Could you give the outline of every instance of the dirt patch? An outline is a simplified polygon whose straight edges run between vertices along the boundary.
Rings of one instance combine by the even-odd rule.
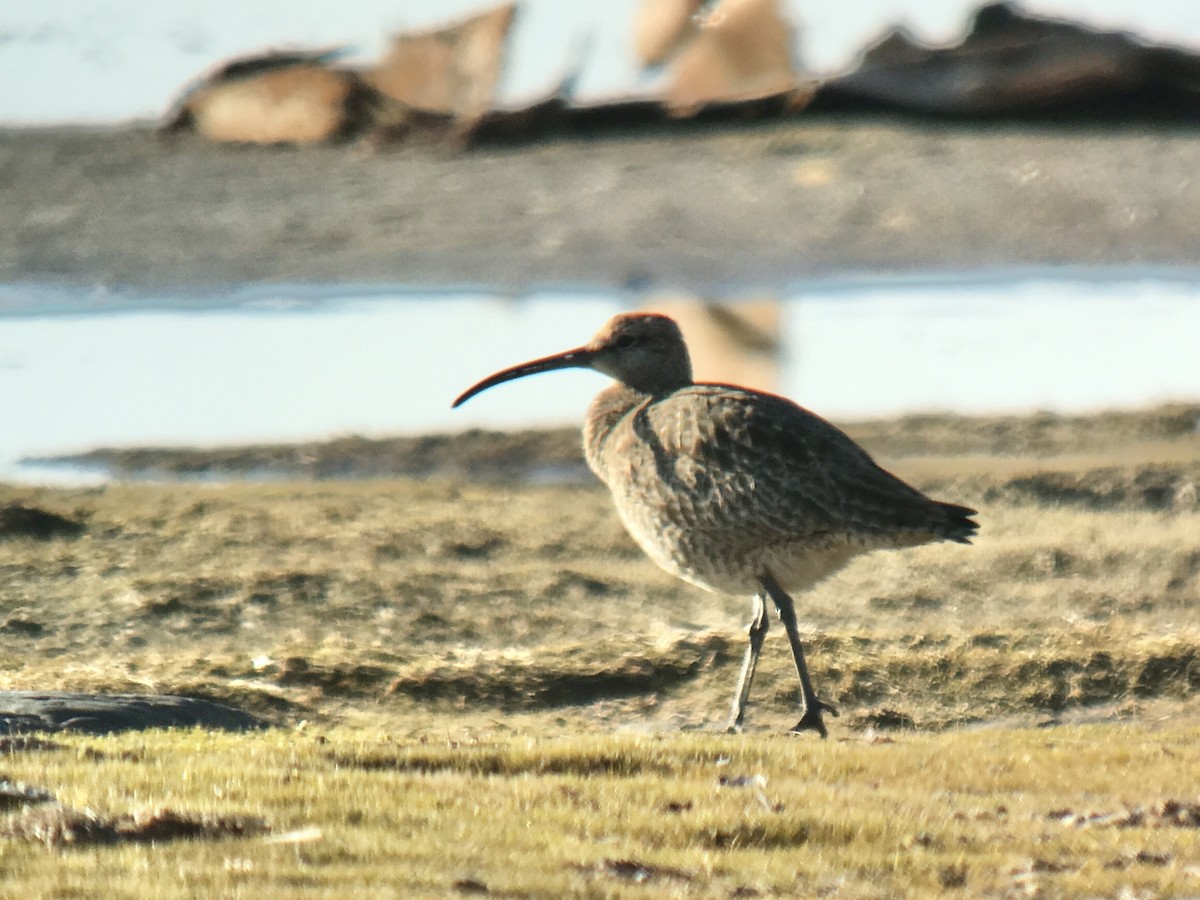
[[[618,859],[607,858],[589,866],[579,865],[574,868],[585,874],[607,876],[617,880],[641,885],[664,881],[689,882],[694,880],[694,875],[679,868],[651,864],[628,858]]]
[[[1028,502],[1056,505],[1067,505],[1090,509],[1112,509],[1189,510],[1200,509],[1200,462],[1191,464],[1112,467],[1080,472],[1039,472],[983,488],[982,497],[986,503],[1006,502],[1015,503]]]
[[[57,742],[26,734],[19,735],[6,735],[0,736],[0,754],[12,754],[45,751],[55,751],[65,749],[65,745]]]
[[[669,768],[619,753],[582,751],[568,756],[543,756],[535,754],[517,758],[490,748],[463,746],[455,756],[448,756],[439,750],[426,752],[410,750],[386,751],[367,750],[353,755],[335,754],[330,757],[336,765],[371,771],[406,771],[426,773],[446,771],[466,771],[477,775],[516,777],[524,775],[570,775],[586,777],[628,777],[653,774],[665,774]]]
[[[1148,409],[1106,411],[1082,416],[1043,412],[1027,415],[983,416],[974,417],[948,414],[921,414],[845,425],[849,434],[877,455],[903,457],[936,454],[951,456],[976,455],[1027,457],[1045,457],[1113,452],[1148,442],[1200,442],[1200,404],[1170,404]]]
[[[92,811],[56,806],[47,808],[34,808],[0,823],[0,837],[46,844],[48,848],[79,847],[102,844],[139,843],[160,843],[183,839],[211,840],[260,834],[267,830],[265,822],[260,818],[247,816],[193,816],[165,808],[117,816],[106,816]]]
[[[538,431],[502,432],[471,430],[460,434],[378,439],[351,437],[322,442],[218,448],[106,448],[46,461],[106,469],[121,478],[258,478],[264,474],[306,480],[395,477],[463,479],[475,481],[590,482],[577,428]],[[838,424],[875,456],[888,460],[916,457],[956,457],[1049,458],[1070,455],[1113,456],[1132,446],[1147,454],[1171,455],[1193,460],[1200,455],[1200,404],[1174,404],[1145,410],[1107,412],[1085,416],[1038,414],[1030,416],[998,416],[924,415]],[[1123,485],[1128,468],[1098,467],[1078,489],[1081,497],[1162,508],[1200,484],[1200,464],[1161,465],[1136,472],[1136,484]],[[1055,491],[1071,500],[1069,475],[1059,475],[1022,482],[1012,478],[998,486],[996,474],[989,477],[990,483],[1009,495],[1026,499],[1051,499]]]
[[[474,665],[438,667],[432,671],[407,673],[397,676],[387,687],[388,694],[400,694],[423,700],[452,700],[456,702],[496,704],[504,708],[544,709],[669,690],[730,659],[730,641],[726,635],[712,634],[681,640],[656,652],[638,651],[606,663],[596,663],[588,653],[582,664],[570,664],[584,653],[559,652],[543,661],[536,658],[491,657]]]
[[[555,477],[581,479],[587,476],[578,429],[510,433],[474,430],[460,434],[378,439],[349,437],[320,442],[209,449],[171,448],[109,448],[43,461],[106,469],[121,478],[172,477],[256,478],[264,475],[302,479],[365,479],[394,476],[460,478],[475,480],[526,480],[539,471]]]
[[[1142,805],[1132,806],[1121,810],[1104,812],[1096,811],[1078,812],[1066,809],[1052,811],[1047,817],[1065,826],[1079,827],[1154,828],[1177,828],[1200,829],[1200,802],[1170,798]]]
[[[12,781],[0,775],[0,812],[3,812],[54,801],[54,795],[49,791],[29,785]]]

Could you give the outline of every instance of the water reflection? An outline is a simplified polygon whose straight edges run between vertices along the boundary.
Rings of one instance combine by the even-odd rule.
[[[0,478],[28,478],[13,465],[19,457],[75,452],[98,446],[189,445],[299,440],[354,433],[372,435],[577,423],[603,377],[582,370],[529,380],[455,412],[448,403],[465,385],[508,364],[580,344],[615,311],[642,303],[607,294],[544,292],[507,300],[476,293],[428,295],[310,288],[248,292],[230,297],[226,308],[87,313],[90,295],[79,291],[75,308],[61,290],[54,299],[57,316],[15,315],[12,288],[0,302],[11,313],[0,321],[0,394],[8,411],[0,439]],[[917,281],[834,281],[799,285],[786,292],[779,321],[784,350],[778,390],[830,418],[850,419],[924,410],[975,412],[1096,409],[1200,398],[1200,367],[1194,364],[1200,329],[1200,278],[1111,277]],[[141,305],[168,306],[172,298],[140,299]],[[26,294],[25,309],[38,309],[38,297]]]

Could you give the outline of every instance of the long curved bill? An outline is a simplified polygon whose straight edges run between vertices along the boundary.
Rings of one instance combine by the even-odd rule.
[[[580,347],[575,349],[545,357],[511,367],[489,376],[463,392],[452,404],[452,408],[456,408],[477,394],[500,383],[543,372],[567,368],[590,368],[593,351],[585,347]]]

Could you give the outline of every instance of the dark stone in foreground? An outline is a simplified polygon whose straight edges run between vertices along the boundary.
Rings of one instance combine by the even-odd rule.
[[[108,734],[125,731],[175,727],[184,728],[197,726],[226,731],[246,731],[266,728],[269,724],[248,713],[203,699],[168,695],[117,694],[103,695],[81,693],[15,691],[0,693],[0,735],[34,732],[71,732],[91,734]]]
[[[60,537],[73,538],[85,533],[86,526],[81,522],[35,507],[29,507],[16,503],[0,507],[0,541],[12,538],[29,538],[37,540],[49,540]]]

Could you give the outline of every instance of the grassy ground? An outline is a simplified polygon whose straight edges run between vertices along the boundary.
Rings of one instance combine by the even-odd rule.
[[[983,529],[975,547],[944,546],[866,557],[798,601],[818,691],[842,707],[828,741],[780,734],[795,721],[796,685],[784,641],[771,635],[752,702],[748,735],[719,736],[742,649],[748,601],[695,591],[653,568],[623,533],[601,488],[439,480],[205,485],[117,485],[99,489],[0,488],[0,503],[20,501],[80,519],[87,529],[78,539],[0,541],[0,689],[183,691],[253,710],[282,726],[264,734],[152,733],[105,738],[57,738],[49,750],[11,741],[0,749],[0,777],[50,790],[63,808],[30,807],[0,821],[0,897],[93,895],[98,881],[110,896],[496,893],[504,895],[921,896],[929,893],[1168,896],[1200,894],[1200,817],[1194,772],[1200,769],[1200,513],[1197,433],[1156,412],[1136,421],[1098,417],[1066,425],[1033,419],[943,428],[947,440],[901,441],[921,429],[865,428],[895,470],[947,499],[978,505]]]
[[[1200,891],[1199,808],[1185,796],[1200,764],[1197,728],[1098,725],[1041,730],[997,729],[824,742],[769,736],[582,734],[527,720],[472,729],[455,720],[428,720],[401,733],[337,729],[239,736],[163,732],[102,740],[71,738],[61,748],[17,755],[4,763],[14,776],[54,784],[66,804],[94,807],[93,830],[113,813],[139,808],[152,837],[91,846],[77,815],[77,844],[61,844],[60,830],[29,813],[15,822],[50,843],[3,841],[1,896],[93,896],[99,882],[106,897],[274,896],[439,896],[485,892],[501,896],[782,896],[919,897],[948,891],[961,896],[1187,896]],[[169,841],[171,816],[159,807],[188,811],[209,825],[208,840]]]

